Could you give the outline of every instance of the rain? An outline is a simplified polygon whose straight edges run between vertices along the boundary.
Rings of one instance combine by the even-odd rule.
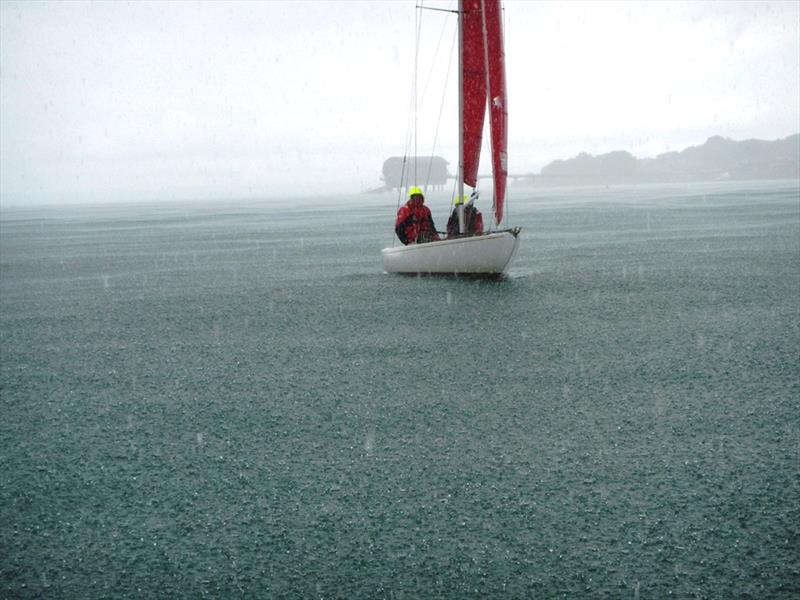
[[[495,224],[490,125],[486,120],[476,188],[487,236],[520,227],[514,255],[499,277],[387,273],[381,250],[402,247],[394,222],[411,185],[420,185],[439,232],[453,209],[459,162],[456,1],[0,3],[0,401],[0,596],[13,598],[244,597],[269,598],[794,597],[800,587],[797,499],[800,495],[800,9],[797,2],[711,3],[503,2],[508,101],[508,180],[505,217]],[[408,156],[441,157],[443,183],[427,186],[419,173],[398,190],[386,179],[385,161]]]

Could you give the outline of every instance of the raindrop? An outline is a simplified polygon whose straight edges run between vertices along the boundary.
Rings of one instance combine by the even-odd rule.
[[[706,341],[704,335],[700,334],[697,335],[696,344],[698,349],[703,349],[705,346]]]
[[[375,434],[374,430],[370,430],[366,435],[364,443],[364,447],[367,452],[371,452],[375,446]]]

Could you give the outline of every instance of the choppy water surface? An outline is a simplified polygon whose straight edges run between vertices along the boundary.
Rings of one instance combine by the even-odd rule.
[[[800,190],[795,182],[712,186],[512,192],[511,223],[524,227],[521,248],[505,280],[496,282],[383,275],[379,250],[390,242],[395,199],[378,195],[309,202],[3,210],[0,234],[0,395],[0,596],[25,598],[174,597],[709,597],[793,598],[800,594]],[[430,202],[440,228],[446,221],[446,207]]]

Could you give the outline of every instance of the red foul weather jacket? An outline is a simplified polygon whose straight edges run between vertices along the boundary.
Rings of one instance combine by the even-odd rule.
[[[465,232],[466,235],[479,234],[483,232],[483,223],[482,214],[473,206],[467,204],[464,208]],[[458,211],[455,207],[448,221],[446,230],[448,238],[459,235]]]
[[[423,204],[415,205],[414,201],[409,201],[398,210],[395,226],[395,232],[402,243],[405,244],[435,240],[439,240],[430,210]]]

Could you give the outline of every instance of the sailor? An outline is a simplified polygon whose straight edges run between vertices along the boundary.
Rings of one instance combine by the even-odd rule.
[[[483,233],[483,220],[481,212],[473,205],[478,196],[477,190],[468,199],[466,195],[456,199],[454,208],[448,220],[446,231],[448,237],[459,236],[459,228],[458,209],[460,205],[464,205],[464,213],[465,235],[471,235]]]
[[[430,211],[424,204],[424,195],[419,187],[414,186],[409,189],[409,200],[398,211],[395,226],[395,231],[402,244],[421,243],[428,242],[440,239],[436,230]]]

